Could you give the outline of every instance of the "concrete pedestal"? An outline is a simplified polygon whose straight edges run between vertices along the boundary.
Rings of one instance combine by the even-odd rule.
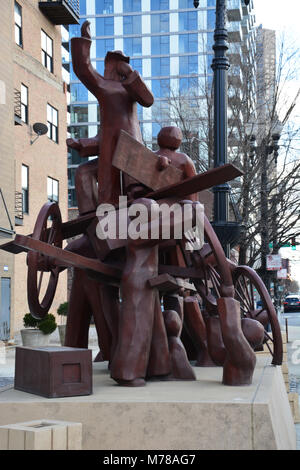
[[[14,424],[22,421],[55,419],[82,423],[82,449],[127,450],[150,450],[243,449],[247,450],[256,449],[296,449],[295,428],[280,367],[271,366],[269,356],[258,356],[252,386],[232,387],[222,385],[222,369],[217,367],[213,368],[196,368],[197,382],[153,382],[142,388],[127,388],[117,386],[109,376],[106,363],[94,363],[94,394],[89,396],[47,399],[15,390],[8,390],[0,394],[0,425]]]

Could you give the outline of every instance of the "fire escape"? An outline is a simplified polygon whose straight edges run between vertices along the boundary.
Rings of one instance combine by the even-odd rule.
[[[47,1],[39,1],[39,7],[42,12],[53,24],[60,25],[79,24],[79,0],[49,0]]]

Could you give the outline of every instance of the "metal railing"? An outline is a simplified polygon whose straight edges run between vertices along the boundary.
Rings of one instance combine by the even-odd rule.
[[[53,3],[57,3],[61,4],[65,3],[66,4],[71,8],[72,8],[74,12],[78,15],[79,15],[80,9],[79,4],[79,0],[41,0],[43,1]]]
[[[21,93],[19,90],[15,89],[14,92],[14,112],[15,116],[21,119]]]
[[[77,15],[79,15],[80,11],[79,0],[65,0],[68,5],[74,10]]]
[[[15,217],[22,220],[23,218],[23,197],[22,192],[16,191],[15,194]]]

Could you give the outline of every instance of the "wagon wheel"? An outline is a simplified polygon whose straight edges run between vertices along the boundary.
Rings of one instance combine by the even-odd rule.
[[[220,242],[213,228],[205,216],[204,223],[204,235],[206,243],[204,244],[203,248],[191,254],[191,262],[189,263],[202,270],[203,275],[201,279],[193,279],[194,284],[205,305],[205,308],[210,315],[218,315],[217,306],[217,299],[221,297],[234,297],[234,290],[231,269]]]
[[[44,318],[51,306],[55,293],[59,275],[60,268],[51,263],[51,259],[37,252],[31,251],[27,255],[28,274],[27,283],[28,302],[30,311],[33,316],[38,319]],[[33,231],[32,238],[39,240],[51,245],[61,248],[63,239],[61,229],[62,220],[59,207],[56,203],[48,202],[43,205],[40,211]]]
[[[265,332],[264,344],[267,346],[273,358],[271,363],[274,365],[281,365],[283,352],[281,331],[276,312],[268,292],[262,280],[253,269],[247,266],[237,266],[233,272],[233,278],[235,289],[235,297],[240,303],[242,316],[257,320],[264,326]],[[256,289],[262,301],[262,307],[256,308],[254,296],[254,289]],[[271,334],[267,330],[267,326],[269,323],[271,327]]]

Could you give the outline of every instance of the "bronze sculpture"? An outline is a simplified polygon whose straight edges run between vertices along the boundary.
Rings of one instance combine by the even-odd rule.
[[[167,243],[160,235],[157,239],[98,240],[94,229],[98,221],[95,211],[97,204],[110,203],[117,207],[118,199],[121,194],[129,196],[128,206],[139,203],[146,208],[151,217],[151,207],[174,202],[192,207],[191,220],[195,226],[195,213],[199,204],[197,191],[228,181],[241,174],[235,167],[229,164],[197,176],[193,163],[188,156],[177,151],[182,139],[180,129],[170,126],[162,129],[158,136],[159,150],[155,153],[146,150],[141,143],[141,134],[136,112],[136,101],[145,106],[152,106],[153,97],[141,78],[129,65],[129,59],[119,51],[109,52],[106,57],[104,78],[91,67],[89,56],[90,45],[89,22],[82,25],[82,38],[72,38],[72,58],[75,73],[100,102],[101,126],[97,137],[80,141],[70,140],[66,144],[78,150],[81,156],[98,155],[98,159],[81,165],[76,180],[76,186],[80,216],[75,220],[62,224],[57,204],[46,204],[41,211],[32,237],[17,235],[15,241],[0,247],[13,252],[28,251],[28,287],[29,303],[32,314],[39,317],[45,315],[51,305],[60,270],[69,266],[75,267],[67,329],[66,345],[87,347],[90,313],[94,315],[102,358],[109,361],[111,375],[120,385],[141,386],[150,378],[194,380],[195,376],[188,359],[195,359],[197,365],[206,366],[217,365],[223,367],[223,383],[230,385],[250,384],[256,360],[254,351],[270,341],[265,325],[270,322],[273,335],[272,349],[273,364],[280,364],[282,359],[281,335],[275,311],[268,294],[255,272],[249,268],[237,266],[227,260],[219,241],[207,218],[203,219],[204,245],[190,253],[185,247],[185,239],[177,240],[174,236],[174,225],[170,222],[171,234]],[[38,273],[52,272],[45,298],[39,300]],[[253,287],[259,291],[264,307],[257,309],[253,301]],[[83,235],[64,250],[61,241],[77,235]],[[145,161],[155,162],[150,175]],[[165,221],[158,218],[159,235]],[[52,215],[52,227],[47,227],[48,215]],[[132,159],[132,169],[125,163]],[[168,182],[163,184],[164,173]],[[86,302],[90,308],[85,312]]]

